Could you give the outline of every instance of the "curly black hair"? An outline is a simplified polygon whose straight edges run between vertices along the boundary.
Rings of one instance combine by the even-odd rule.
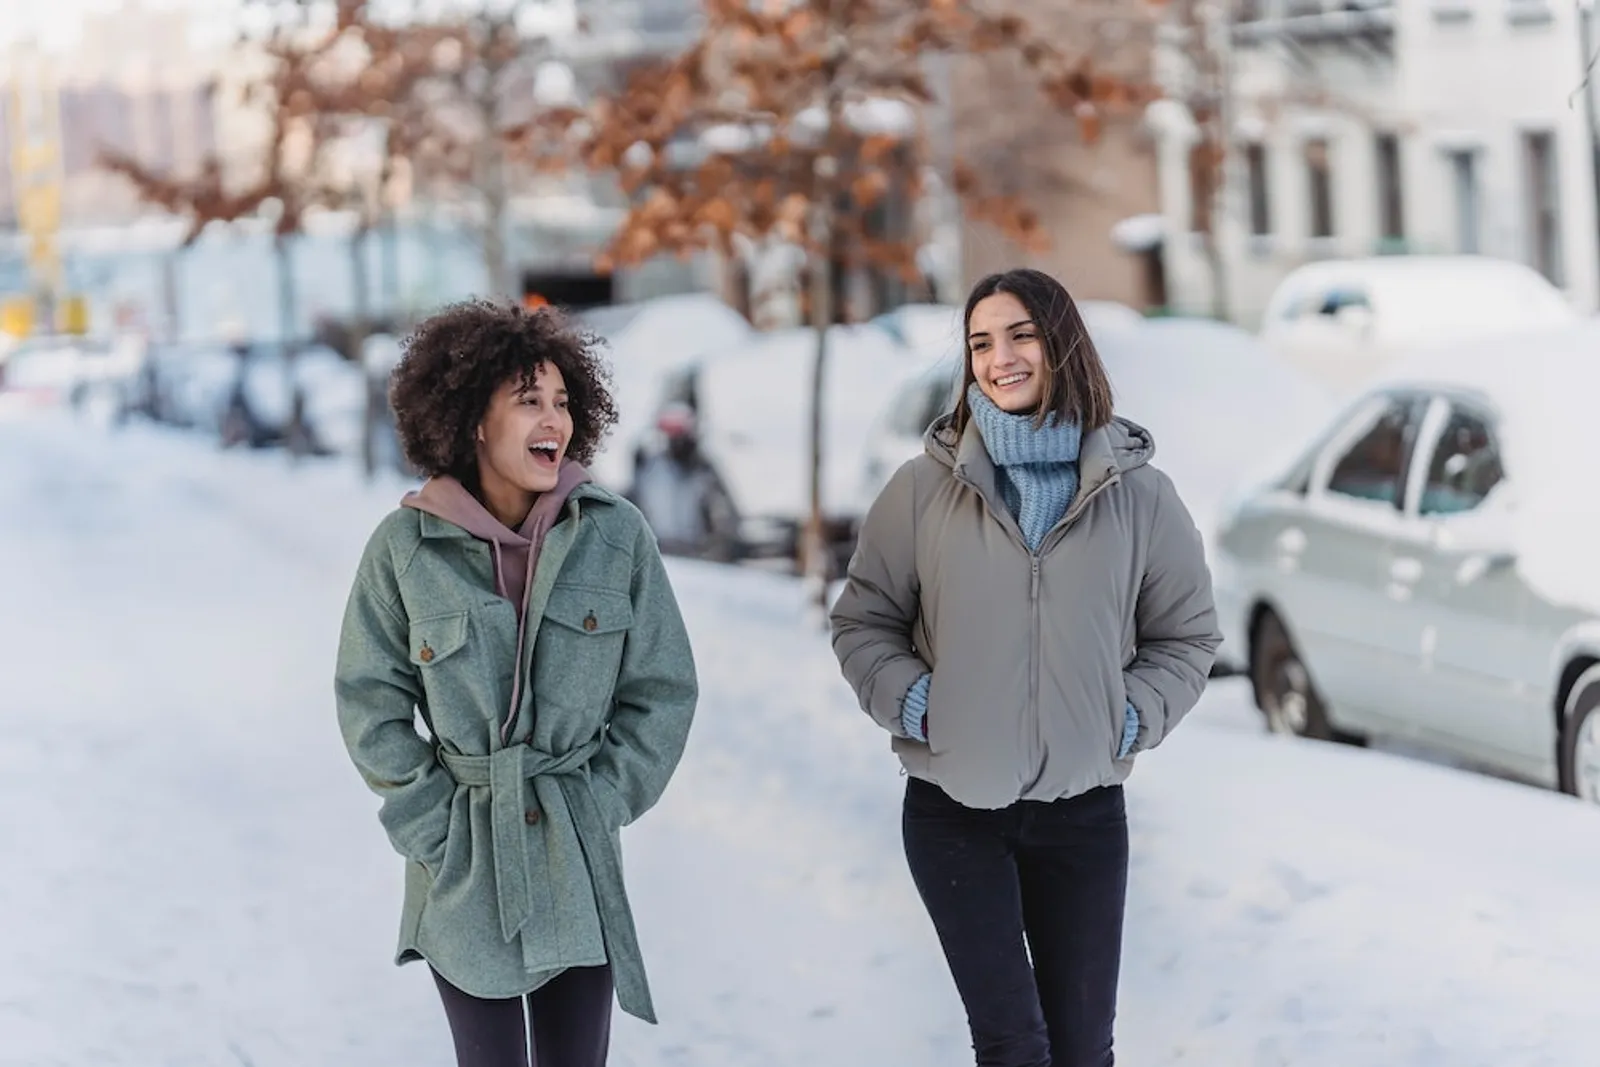
[[[561,372],[568,394],[574,430],[566,453],[580,463],[589,463],[617,419],[611,388],[611,373],[600,352],[603,340],[577,326],[565,315],[549,306],[530,311],[514,305],[476,300],[453,304],[424,320],[404,343],[404,354],[392,376],[389,395],[403,452],[410,463],[425,476],[450,475],[471,486],[478,476],[475,436],[496,390],[510,379],[529,386],[538,366],[549,363]]]

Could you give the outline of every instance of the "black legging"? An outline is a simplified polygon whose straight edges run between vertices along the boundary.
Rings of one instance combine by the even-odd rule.
[[[613,988],[609,966],[570,968],[524,998],[484,999],[465,994],[434,972],[453,1037],[458,1067],[604,1067],[608,1054]],[[528,1034],[531,1019],[533,1054],[530,1061]]]

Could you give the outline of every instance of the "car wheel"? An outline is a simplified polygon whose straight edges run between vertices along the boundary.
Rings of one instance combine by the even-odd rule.
[[[1560,742],[1559,775],[1561,791],[1594,803],[1600,803],[1600,665],[1588,669],[1574,684],[1567,698]]]
[[[1320,740],[1336,740],[1336,735],[1327,718],[1325,707],[1300,656],[1279,617],[1270,610],[1265,612],[1257,624],[1251,646],[1251,679],[1257,706],[1264,713],[1269,731]]]

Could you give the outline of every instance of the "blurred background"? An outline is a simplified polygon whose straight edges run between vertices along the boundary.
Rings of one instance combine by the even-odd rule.
[[[0,822],[45,877],[0,890],[13,917],[75,899],[78,918],[43,924],[18,950],[32,986],[0,987],[0,1023],[24,1034],[15,1063],[332,1063],[353,1049],[394,1062],[440,1062],[443,1029],[422,982],[384,970],[392,861],[335,740],[324,690],[343,592],[366,532],[415,480],[399,451],[385,392],[409,327],[448,302],[480,297],[567,308],[609,346],[621,419],[592,473],[640,506],[666,550],[704,665],[703,720],[682,780],[634,853],[678,1024],[618,1031],[627,1063],[961,1063],[960,1010],[897,857],[893,767],[837,677],[817,612],[837,588],[867,506],[956,395],[965,292],[987,272],[1029,264],[1065,281],[1111,374],[1120,413],[1146,426],[1205,539],[1227,642],[1195,726],[1130,786],[1136,833],[1124,1037],[1142,1064],[1593,1064],[1594,938],[1586,913],[1600,869],[1600,517],[1585,488],[1600,460],[1589,426],[1600,341],[1600,126],[1589,0],[434,0],[0,0],[0,559],[0,644],[13,802]],[[134,709],[117,771],[71,793],[51,768],[99,765],[103,707]],[[86,970],[72,965],[115,912],[106,887],[135,895],[136,944]],[[157,711],[198,738],[217,777],[182,774],[147,725]],[[231,871],[220,895],[125,875],[155,854],[170,871]],[[135,997],[81,1034],[66,1023],[75,997],[100,987]],[[88,798],[153,819],[132,837],[81,820]],[[285,665],[257,694],[232,689],[265,651]],[[886,1026],[921,1004],[941,1006],[926,1034]],[[308,937],[292,914],[340,900]],[[240,702],[263,713],[218,723],[210,711]],[[289,1021],[250,1017],[257,994]],[[744,871],[718,888],[696,870]]]

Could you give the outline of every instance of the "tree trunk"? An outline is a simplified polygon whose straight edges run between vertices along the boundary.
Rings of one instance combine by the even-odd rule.
[[[284,358],[283,365],[291,400],[289,422],[286,428],[286,446],[291,456],[298,456],[305,450],[306,430],[304,423],[304,399],[300,394],[295,369],[300,341],[298,333],[291,248],[288,236],[280,233],[274,236],[274,250],[278,267],[280,327]]]
[[[371,321],[367,252],[374,236],[373,228],[364,217],[350,239],[353,300],[353,311],[350,332],[351,355],[367,379],[366,400],[363,412],[363,429],[361,454],[363,470],[368,480],[375,478],[377,463],[375,438],[379,414],[375,392],[365,369],[363,349]]]
[[[175,343],[182,334],[181,311],[179,294],[180,290],[179,272],[181,265],[181,258],[187,246],[182,246],[169,252],[162,260],[162,299],[164,323],[163,335],[168,343]]]
[[[508,195],[505,168],[501,144],[497,137],[487,136],[481,139],[477,147],[481,194],[484,211],[482,242],[487,281],[492,299],[511,299],[514,295],[508,269],[505,235],[505,218],[507,213]]]
[[[829,255],[825,252],[816,255],[811,272],[810,319],[816,335],[809,404],[809,510],[800,545],[800,571],[812,588],[819,606],[826,607],[826,589],[831,570],[829,563],[831,552],[826,533],[823,493],[825,394],[829,331],[833,317],[833,264]],[[827,207],[819,204],[813,209],[816,216],[814,223],[820,238],[828,230]],[[824,238],[818,242],[826,250],[832,243]]]
[[[399,221],[393,210],[387,211],[382,227],[382,250],[383,304],[389,323],[388,328],[397,333],[401,328],[400,317],[399,242]]]

